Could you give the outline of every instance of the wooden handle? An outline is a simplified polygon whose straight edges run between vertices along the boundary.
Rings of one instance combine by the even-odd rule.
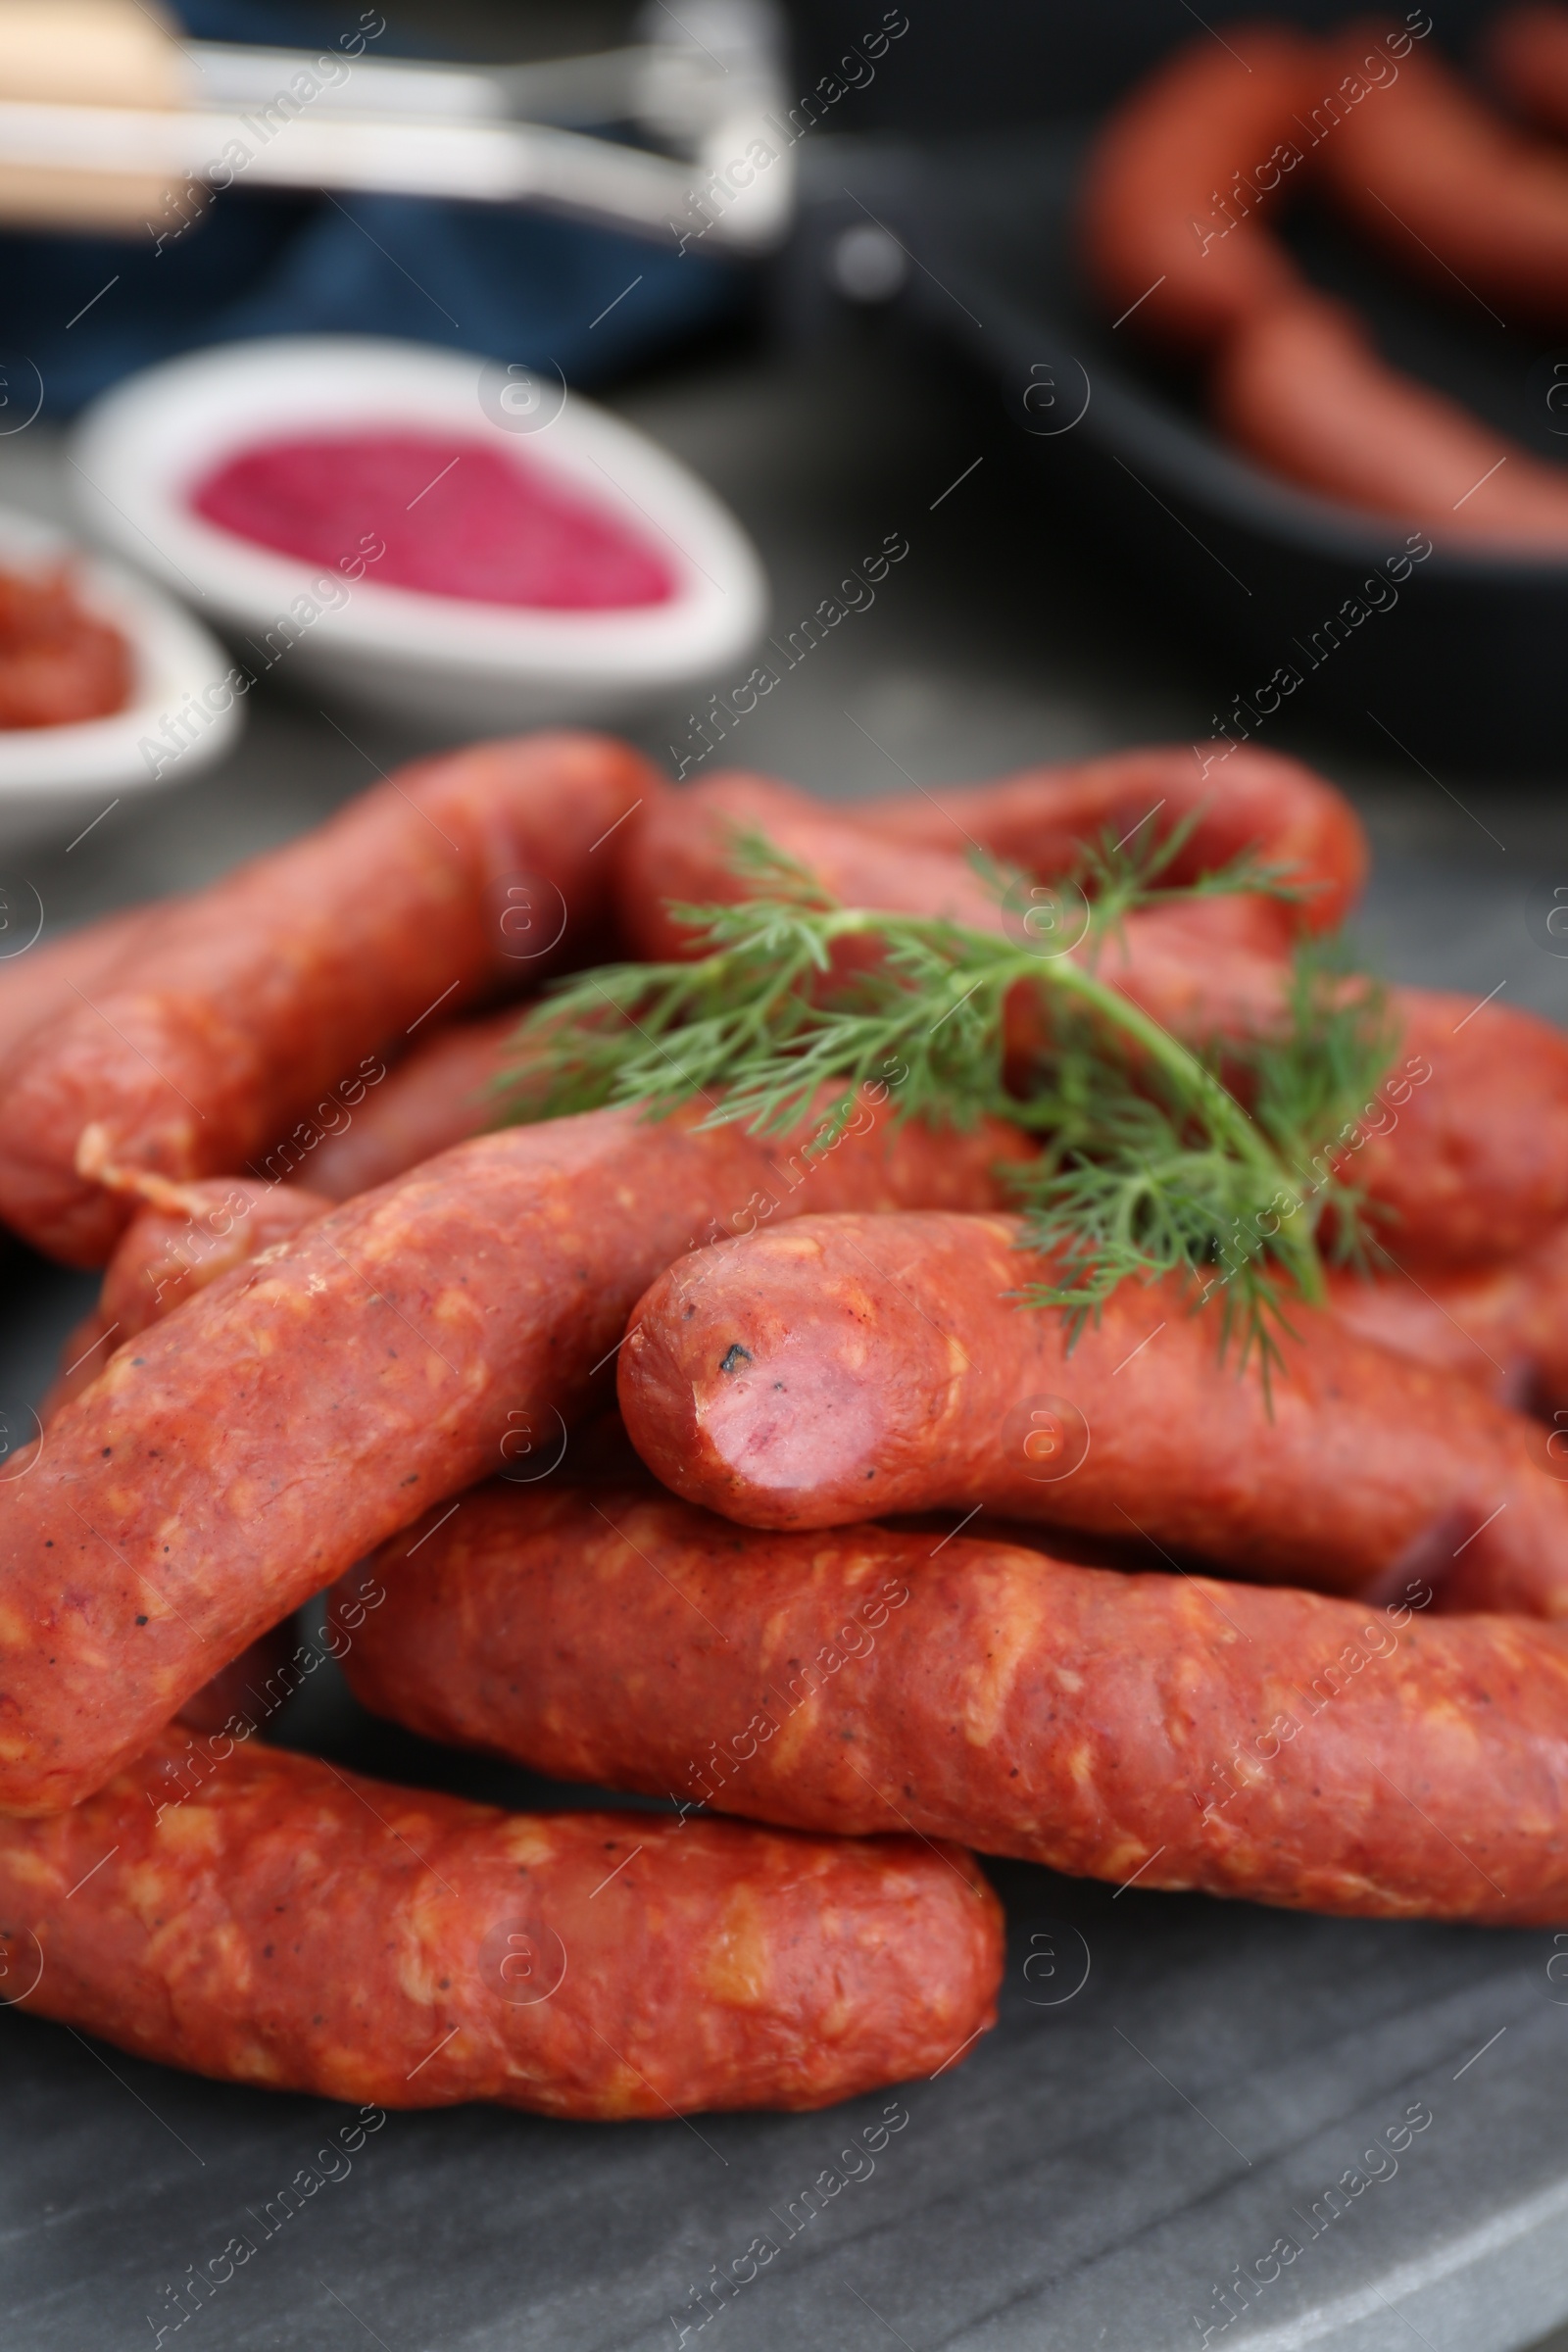
[[[156,108],[179,107],[187,97],[187,76],[172,25],[158,9],[129,0],[0,0],[0,100],[33,100]]]
[[[188,101],[189,79],[173,26],[156,6],[134,0],[0,0],[0,101],[177,109]],[[166,224],[172,186],[163,175],[131,172],[86,172],[7,162],[0,136],[0,222],[142,235],[147,222]]]

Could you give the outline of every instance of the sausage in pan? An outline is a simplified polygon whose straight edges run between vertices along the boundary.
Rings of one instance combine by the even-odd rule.
[[[1361,235],[1405,270],[1466,307],[1494,306],[1511,326],[1531,318],[1550,326],[1568,321],[1568,161],[1554,144],[1524,132],[1498,115],[1426,45],[1405,57],[1396,83],[1348,112],[1313,159],[1318,179]],[[1344,36],[1346,62],[1367,39],[1365,27]]]
[[[1383,362],[1361,322],[1343,305],[1304,294],[1298,300],[1269,307],[1240,323],[1217,359],[1210,388],[1215,416],[1229,436],[1275,473],[1334,499],[1423,527],[1438,544],[1560,556],[1568,546],[1568,471],[1491,428],[1460,405]]]
[[[1227,24],[1225,41],[1185,45],[1114,112],[1089,158],[1082,193],[1082,241],[1090,278],[1105,310],[1120,323],[1183,351],[1202,351],[1224,335],[1237,320],[1298,283],[1293,263],[1256,216],[1301,160],[1296,120],[1319,96],[1320,66],[1312,46],[1283,27]]]

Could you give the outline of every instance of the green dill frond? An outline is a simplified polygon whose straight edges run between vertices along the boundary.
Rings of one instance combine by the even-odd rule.
[[[738,877],[751,885],[754,898],[821,910],[837,904],[810,869],[769,840],[767,836],[755,826],[731,825],[731,865]],[[671,908],[677,919],[683,919],[683,909]]]
[[[1276,1035],[1195,1053],[1099,976],[1093,947],[1080,959],[939,918],[843,907],[804,868],[754,834],[737,842],[737,861],[763,894],[733,905],[672,906],[700,951],[690,962],[617,964],[562,981],[518,1028],[516,1063],[497,1081],[505,1119],[538,1119],[609,1104],[636,1104],[656,1118],[688,1102],[706,1104],[703,1126],[739,1122],[754,1134],[784,1134],[835,1093],[828,1134],[842,1131],[868,1086],[902,1117],[965,1126],[996,1112],[1041,1137],[1040,1158],[1011,1173],[1030,1245],[1053,1260],[1050,1278],[1021,1288],[1023,1302],[1062,1309],[1075,1334],[1121,1281],[1189,1275],[1195,1303],[1215,1302],[1221,1347],[1239,1337],[1244,1366],[1255,1349],[1266,1384],[1294,1298],[1321,1297],[1323,1231],[1343,1258],[1370,1251],[1359,1195],[1334,1154],[1393,1057],[1396,1040],[1383,992],[1314,946],[1298,954]],[[1298,895],[1280,874],[1245,859],[1179,890],[1158,882],[1186,839],[1181,827],[1147,852],[1105,841],[1085,851],[1078,883],[1102,932],[1137,906],[1243,890]],[[1039,1041],[1024,1070],[1009,1052],[1009,1003],[1028,991],[1040,1003]]]
[[[1243,893],[1262,895],[1288,903],[1298,903],[1306,892],[1290,878],[1288,869],[1259,861],[1249,851],[1180,886],[1166,886],[1161,880],[1186,848],[1202,813],[1195,808],[1156,840],[1146,833],[1150,818],[1117,841],[1106,827],[1094,842],[1078,845],[1080,856],[1068,875],[1093,903],[1102,922],[1117,923],[1132,907],[1174,899],[1200,900]]]

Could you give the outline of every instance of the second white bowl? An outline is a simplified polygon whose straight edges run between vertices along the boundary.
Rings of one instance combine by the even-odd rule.
[[[7,851],[44,839],[63,844],[81,827],[108,813],[115,804],[190,781],[232,748],[243,722],[244,705],[224,683],[230,664],[221,646],[180,607],[142,579],[74,546],[61,530],[21,511],[0,507],[0,566],[29,572],[68,561],[79,601],[88,612],[120,630],[131,651],[132,687],[125,709],[102,717],[49,726],[0,730],[0,847]]]

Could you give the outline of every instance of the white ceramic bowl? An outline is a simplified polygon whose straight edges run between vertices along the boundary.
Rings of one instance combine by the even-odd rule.
[[[304,336],[238,342],[163,365],[128,379],[88,409],[72,446],[79,507],[92,532],[185,595],[201,590],[205,612],[259,647],[313,578],[312,567],[218,528],[192,510],[191,491],[222,461],[262,442],[320,429],[404,427],[465,436],[522,458],[636,530],[664,554],[675,574],[674,594],[662,605],[609,611],[542,611],[436,596],[377,583],[369,572],[286,646],[277,674],[466,736],[559,720],[596,720],[630,712],[728,670],[752,648],[766,619],[766,582],[753,546],[727,510],[688,469],[647,437],[553,379],[416,344],[358,337]]]
[[[149,583],[74,546],[59,529],[16,509],[0,508],[0,567],[28,572],[70,556],[77,597],[86,611],[121,630],[133,656],[131,700],[123,710],[101,718],[47,727],[0,730],[0,844],[9,847],[52,837],[65,841],[113,802],[189,780],[229,747],[242,724],[242,704],[184,723],[185,746],[175,757],[163,749],[164,723],[226,674],[230,660],[211,634]]]

